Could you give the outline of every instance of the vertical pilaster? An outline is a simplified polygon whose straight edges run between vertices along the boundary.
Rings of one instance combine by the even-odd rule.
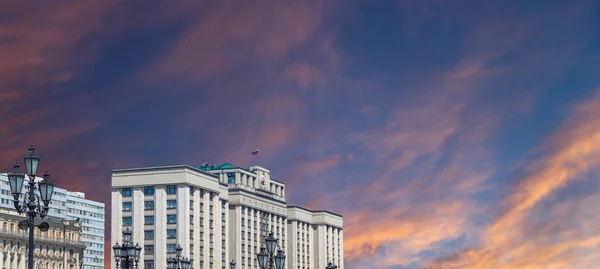
[[[177,231],[177,240],[183,249],[181,254],[188,259],[190,256],[190,228],[191,228],[189,220],[190,213],[189,204],[190,199],[189,198],[189,186],[185,185],[179,185],[177,193],[177,225],[176,223]]]
[[[222,245],[221,236],[221,218],[220,214],[221,210],[221,205],[219,195],[215,193],[212,200],[213,204],[213,233],[214,255],[214,268],[218,269],[222,267],[222,252],[221,243]]]
[[[338,266],[339,269],[344,269],[344,240],[343,229],[340,229],[339,233],[340,245],[340,263]]]
[[[192,258],[193,260],[193,268],[200,268],[200,258],[201,254],[200,251],[200,230],[201,232],[200,223],[201,215],[200,211],[200,206],[201,200],[200,195],[200,190],[196,189],[193,194],[194,205],[193,210],[194,220],[193,225],[194,237],[193,241],[194,247],[194,251],[193,249],[194,254]]]
[[[210,214],[209,209],[209,193],[205,191],[202,201],[203,201],[203,225],[204,227],[202,231],[203,231],[203,242],[204,240],[203,249],[203,258],[204,268],[209,268],[210,260],[210,253],[209,220],[210,219],[209,214]]]
[[[115,245],[117,242],[121,242],[122,240],[122,196],[119,189],[112,189],[111,196],[111,201],[113,206],[111,208],[111,227],[113,227],[111,230],[111,239],[112,243],[111,246]],[[116,265],[113,261],[115,260],[114,253],[113,251],[110,252],[111,258],[111,268],[116,269]]]
[[[132,228],[132,238],[133,242],[141,245],[142,249],[140,256],[143,261],[144,251],[143,245],[144,239],[144,196],[142,188],[134,188],[132,196],[132,215],[133,219]],[[122,206],[121,202],[118,204]]]
[[[166,208],[167,204],[167,198],[165,186],[155,186],[155,210],[154,241],[155,253],[154,258],[155,268],[166,268],[167,266],[166,262],[167,256],[166,241],[166,232],[167,212]]]

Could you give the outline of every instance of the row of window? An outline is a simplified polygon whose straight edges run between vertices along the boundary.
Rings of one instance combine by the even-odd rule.
[[[104,211],[104,206],[100,206],[86,203],[79,202],[71,200],[67,200],[67,203],[80,206],[87,207],[99,210]]]
[[[177,194],[178,185],[167,185],[166,188],[166,194],[169,195],[173,195]],[[153,186],[145,186],[144,188],[143,186],[143,191],[144,195],[150,196],[155,194],[155,187]],[[121,188],[121,193],[123,197],[131,197],[133,193],[133,189],[131,188]],[[195,188],[190,186],[189,188],[190,194],[191,195],[193,195]],[[210,192],[209,191],[210,197],[210,199],[213,199],[214,193]],[[199,189],[201,198],[203,195],[203,190]]]
[[[71,213],[80,215],[84,216],[88,216],[101,219],[104,219],[104,214],[97,213],[80,210],[72,208],[68,208],[68,212]]]
[[[170,214],[168,215],[167,216],[167,224],[176,224],[177,222],[177,215],[175,214]],[[122,219],[123,225],[127,226],[131,226],[132,224],[132,216],[123,216]],[[154,216],[144,216],[144,225],[154,225]]]

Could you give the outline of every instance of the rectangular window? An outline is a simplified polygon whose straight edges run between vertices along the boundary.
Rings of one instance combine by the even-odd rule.
[[[155,254],[154,253],[154,245],[145,245],[144,248],[144,254],[149,255]]]
[[[177,230],[175,229],[167,229],[167,239],[174,239],[176,238],[176,234]]]
[[[228,181],[228,183],[236,183],[235,173],[227,173]]]
[[[167,209],[175,209],[177,206],[177,200],[167,200]]]
[[[166,190],[167,194],[176,194],[177,192],[177,186],[175,185],[167,185],[167,186]]]
[[[167,244],[167,253],[175,253],[176,251],[177,244]]]
[[[154,225],[154,216],[144,216],[144,224],[147,225]]]
[[[132,195],[132,189],[130,188],[124,188],[121,190],[122,196],[127,197],[131,197]]]
[[[146,195],[153,195],[155,194],[155,190],[154,186],[145,186],[143,190],[145,196]]]
[[[194,187],[190,186],[189,188],[190,192],[190,195],[193,196],[194,191]]]
[[[154,231],[152,230],[145,230],[144,233],[144,240],[154,240]]]
[[[194,203],[191,199],[190,201],[189,208],[192,209],[193,209],[193,205]]]
[[[169,224],[173,224],[177,223],[177,215],[175,214],[169,214],[171,215],[167,215],[167,223]]]
[[[144,260],[144,268],[149,269],[153,269],[154,267],[154,261],[152,260]]]
[[[123,202],[122,205],[123,211],[131,211],[132,209],[132,202]]]
[[[126,217],[122,217],[123,225],[132,225],[132,217],[130,216]]]
[[[147,210],[154,210],[154,201],[144,201],[144,209]]]

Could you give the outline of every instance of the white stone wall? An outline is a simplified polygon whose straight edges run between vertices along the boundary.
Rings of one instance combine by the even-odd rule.
[[[111,194],[111,200],[112,204],[111,211],[111,239],[113,243],[111,247],[115,245],[118,242],[120,245],[122,242],[122,196],[119,189],[112,189]],[[112,269],[116,269],[116,265],[113,261],[115,260],[114,253],[115,252],[111,251],[111,260],[110,264]]]
[[[112,221],[113,227],[122,227],[122,198],[119,189],[129,187],[133,188],[133,212],[134,242],[141,242],[140,245],[154,245],[154,255],[144,255],[140,260],[140,268],[144,268],[143,260],[150,259],[154,260],[155,268],[166,268],[166,259],[174,254],[167,254],[167,244],[176,242],[182,246],[184,257],[193,259],[193,268],[209,269],[211,261],[214,269],[229,268],[230,260],[235,260],[236,268],[249,269],[257,269],[256,256],[263,244],[261,240],[261,221],[260,214],[266,213],[267,235],[271,230],[279,240],[279,245],[286,253],[286,268],[325,268],[329,260],[343,269],[343,244],[337,245],[337,240],[343,240],[343,223],[341,217],[324,211],[312,211],[294,207],[288,208],[285,202],[285,185],[272,179],[268,170],[258,167],[253,167],[249,170],[233,169],[222,171],[216,176],[185,166],[172,167],[117,170],[113,172]],[[167,239],[167,227],[177,227],[177,239]],[[144,211],[144,200],[155,200],[154,211]],[[121,228],[111,230],[113,242],[121,241]],[[155,193],[152,197],[143,194],[143,186],[155,186]],[[177,185],[177,195],[166,195],[166,185]],[[177,225],[167,224],[167,214],[177,213]],[[143,225],[145,215],[154,215],[154,226]],[[167,199],[177,199],[177,210],[167,209]],[[143,240],[145,230],[154,229],[154,240]],[[234,173],[235,183],[224,184],[228,179],[227,173]],[[301,232],[301,239],[297,238],[297,232]],[[190,195],[190,187],[195,189]],[[222,200],[226,205],[222,209]],[[223,226],[226,230],[223,238]],[[190,223],[190,215],[194,216]],[[260,181],[265,180],[265,185]]]

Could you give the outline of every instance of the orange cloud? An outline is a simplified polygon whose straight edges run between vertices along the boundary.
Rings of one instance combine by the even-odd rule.
[[[592,228],[600,224],[600,218],[592,215],[577,214],[591,205],[592,201],[585,201],[574,205],[573,199],[562,202],[554,206],[556,217],[545,222],[544,226],[530,227],[532,210],[556,191],[565,187],[583,173],[600,164],[600,122],[596,116],[600,111],[600,93],[576,107],[568,120],[563,124],[558,132],[549,138],[542,148],[549,152],[547,156],[528,165],[527,170],[528,175],[520,180],[503,202],[506,211],[485,230],[481,247],[463,252],[454,257],[430,265],[434,268],[527,268],[535,269],[560,268],[591,268],[589,261],[600,259],[599,253],[600,235]],[[564,226],[568,221],[578,219],[575,227]],[[572,209],[564,211],[564,207]],[[571,215],[570,211],[578,212]]]

